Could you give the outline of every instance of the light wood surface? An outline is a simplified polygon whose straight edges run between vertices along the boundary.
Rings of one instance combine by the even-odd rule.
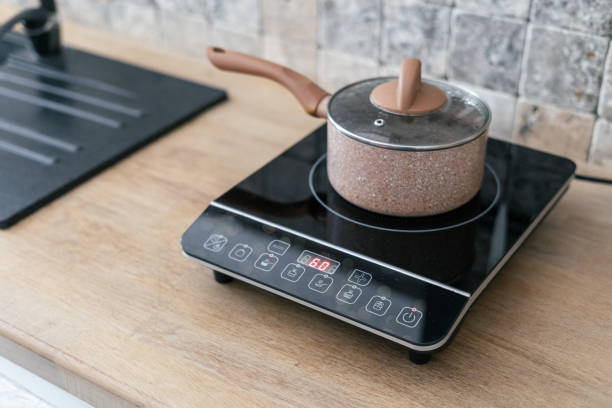
[[[405,349],[288,301],[239,282],[224,286],[214,283],[210,271],[182,258],[179,237],[210,201],[322,123],[305,115],[289,93],[270,81],[214,71],[203,61],[160,52],[133,42],[67,25],[64,33],[68,42],[100,53],[228,89],[231,100],[206,113],[72,191],[0,235],[0,336],[70,374],[70,381],[84,381],[121,398],[126,406],[165,407],[396,407],[491,406],[612,407],[612,186],[574,181],[568,194],[509,262],[472,309],[451,346],[423,367],[411,364]],[[91,393],[64,384],[71,392],[93,404]],[[15,347],[2,347],[9,359]]]

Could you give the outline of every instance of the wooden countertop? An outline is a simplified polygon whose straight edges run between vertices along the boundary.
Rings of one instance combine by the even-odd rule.
[[[272,82],[213,71],[203,60],[165,54],[112,36],[66,25],[64,36],[73,45],[191,79],[227,88],[231,99],[123,161],[0,234],[0,336],[5,338],[0,350],[17,361],[26,353],[43,358],[43,364],[22,363],[60,382],[73,393],[100,406],[194,407],[314,406],[343,407],[533,406],[612,407],[612,187],[575,180],[566,196],[505,267],[471,311],[451,346],[422,367],[411,364],[405,349],[296,304],[239,282],[224,286],[214,283],[210,271],[182,257],[179,240],[182,233],[213,198],[225,191],[322,122],[305,116],[289,94]],[[92,390],[93,386],[118,398],[101,402]]]

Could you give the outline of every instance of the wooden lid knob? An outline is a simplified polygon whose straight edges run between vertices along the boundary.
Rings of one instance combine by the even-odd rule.
[[[417,59],[405,59],[402,63],[398,80],[390,81],[379,85],[373,89],[370,95],[371,101],[377,106],[386,111],[402,114],[422,114],[430,112],[439,108],[446,102],[446,95],[442,90],[433,85],[421,82],[421,62]]]

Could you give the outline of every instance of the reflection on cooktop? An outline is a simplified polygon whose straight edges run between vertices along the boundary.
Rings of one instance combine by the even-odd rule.
[[[395,217],[376,213],[357,207],[340,196],[332,187],[327,175],[326,162],[326,156],[321,156],[312,167],[309,174],[309,186],[312,194],[318,202],[330,212],[337,216],[355,224],[374,229],[393,232],[417,233],[422,232],[432,232],[456,228],[475,221],[490,211],[496,204],[500,196],[500,189],[499,180],[491,165],[485,164],[485,171],[481,188],[475,197],[463,206],[449,212],[433,216],[419,217]]]
[[[322,127],[286,151],[219,198],[217,203],[261,219],[268,223],[367,257],[389,265],[445,283],[467,292],[475,291],[497,264],[564,185],[573,171],[573,164],[563,158],[493,139],[488,140],[485,175],[481,189],[475,198],[462,207],[444,214],[427,217],[393,217],[369,212],[347,202],[334,191],[327,178],[325,162],[326,144],[326,127]]]

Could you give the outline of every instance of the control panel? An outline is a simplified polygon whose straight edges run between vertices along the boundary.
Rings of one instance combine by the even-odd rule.
[[[182,242],[184,253],[198,259],[220,272],[228,271],[247,280],[268,287],[337,316],[416,345],[436,344],[449,333],[469,297],[443,285],[401,272],[379,263],[325,244],[216,207],[211,206],[196,221],[183,236]]]

